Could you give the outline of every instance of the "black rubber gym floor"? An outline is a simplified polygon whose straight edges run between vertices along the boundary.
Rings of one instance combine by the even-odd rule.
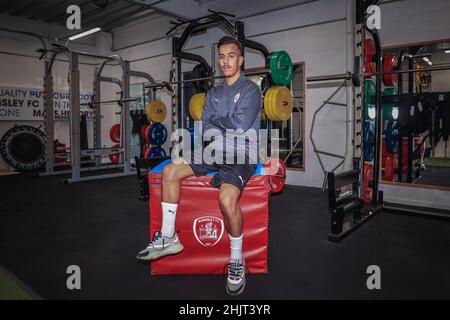
[[[438,186],[443,186],[450,187],[450,168],[446,167],[439,167],[427,166],[427,170],[426,171],[421,173],[422,177],[417,181],[418,184],[422,184]]]
[[[1,202],[0,225],[0,263],[44,299],[230,299],[225,292],[225,276],[210,275],[198,276],[150,276],[149,266],[137,263],[134,255],[148,243],[148,203],[137,200],[138,188],[135,176],[75,184],[59,184],[59,177],[40,178],[26,175],[0,177]],[[341,244],[329,243],[326,236],[329,222],[325,193],[318,189],[288,186],[281,195],[272,197],[270,207],[269,244],[269,273],[264,275],[249,275],[245,293],[237,298],[246,299],[450,299],[450,223],[429,219],[380,213]],[[66,267],[77,264],[81,269],[81,290],[68,290],[66,286]],[[373,263],[381,268],[381,290],[368,290],[366,268]]]

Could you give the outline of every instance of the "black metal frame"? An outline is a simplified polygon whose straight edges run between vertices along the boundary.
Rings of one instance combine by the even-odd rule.
[[[407,50],[400,52],[400,61],[403,62],[405,58],[409,58],[409,91],[407,95],[403,94],[402,72],[398,72],[399,76],[398,95],[381,97],[381,83],[383,59],[381,52],[380,38],[377,30],[368,30],[372,35],[375,43],[377,64],[376,79],[376,90],[375,101],[376,107],[374,169],[374,179],[368,183],[373,189],[372,205],[366,208],[358,194],[360,175],[364,172],[363,168],[359,168],[359,159],[354,158],[354,170],[337,174],[331,172],[327,173],[328,193],[328,202],[331,218],[331,230],[327,238],[333,242],[339,242],[362,225],[379,212],[418,216],[450,221],[450,211],[432,208],[408,206],[394,203],[383,203],[383,191],[379,191],[380,161],[380,150],[382,134],[382,127],[381,116],[383,103],[399,102],[403,96],[411,96],[413,92],[413,64],[412,57]],[[369,3],[373,1],[356,0],[356,21],[358,25],[364,22],[364,13]],[[351,185],[352,193],[340,198],[341,188]],[[316,77],[311,81],[331,80],[337,78],[332,76]],[[402,172],[402,152],[399,152],[399,177]],[[410,162],[407,167],[410,174],[412,170]],[[402,147],[402,137],[400,136],[399,146]],[[352,79],[351,75],[342,75]],[[345,223],[350,224],[346,229]],[[361,85],[358,80],[356,84]],[[412,142],[410,138],[410,149]]]
[[[374,206],[366,209],[362,200],[359,196],[359,177],[361,170],[359,167],[359,159],[354,158],[354,169],[341,173],[327,172],[328,194],[328,203],[331,220],[330,231],[328,234],[328,240],[332,242],[340,242],[349,235],[367,222],[371,218],[381,211],[381,205],[383,202],[383,191],[378,191],[377,198],[379,202]],[[351,194],[341,194],[344,188],[351,185]]]
[[[234,24],[225,17],[228,16],[235,17],[233,15],[209,10],[212,14],[192,20],[173,23],[174,27],[166,34],[170,34],[176,27],[187,24],[187,26],[180,37],[172,37],[172,54],[173,58],[176,58],[177,68],[177,80],[181,79],[182,74],[181,67],[182,60],[189,60],[198,62],[204,66],[207,73],[207,77],[211,77],[210,87],[213,85],[214,78],[211,66],[207,63],[205,59],[199,55],[183,51],[183,48],[193,33],[200,30],[219,25],[223,27],[228,34],[236,38],[241,44],[243,49],[248,48],[254,49],[262,53],[267,61],[270,54],[266,47],[261,44],[245,38],[244,27],[244,23],[240,21],[235,21]],[[186,128],[185,117],[186,112],[181,99],[177,99],[178,118],[177,121],[179,129]],[[177,88],[177,96],[182,97],[182,86],[178,85]],[[244,64],[240,67],[244,70]],[[241,55],[245,55],[243,51]]]
[[[149,189],[148,170],[156,166],[162,162],[171,158],[167,157],[163,157],[153,158],[148,159],[135,157],[136,172],[139,183],[139,194],[138,199],[142,201],[148,201],[150,196]]]

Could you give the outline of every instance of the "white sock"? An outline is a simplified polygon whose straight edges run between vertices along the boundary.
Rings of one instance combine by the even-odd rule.
[[[167,237],[173,237],[175,232],[175,228],[176,212],[178,204],[177,204],[162,202],[162,226],[161,230],[162,236]]]
[[[242,234],[238,237],[233,237],[230,235],[229,234],[231,252],[230,257],[230,259],[242,260],[242,248],[243,238],[243,234]]]

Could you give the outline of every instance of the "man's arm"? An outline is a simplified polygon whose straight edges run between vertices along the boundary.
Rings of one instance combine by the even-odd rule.
[[[257,86],[253,86],[242,98],[243,100],[239,102],[239,106],[238,107],[231,117],[213,116],[210,118],[209,122],[214,125],[214,126],[223,130],[232,129],[236,130],[241,128],[244,132],[248,130],[254,122],[258,114],[261,110],[261,94],[260,90]]]
[[[214,111],[212,107],[213,106],[212,102],[213,90],[212,88],[211,90],[209,90],[206,97],[205,104],[203,109],[201,118],[202,124],[202,128],[203,134],[207,129],[214,128],[216,127],[210,122],[211,117],[214,115]]]

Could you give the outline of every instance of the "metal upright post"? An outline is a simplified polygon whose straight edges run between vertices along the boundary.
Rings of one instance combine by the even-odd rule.
[[[93,128],[94,140],[94,148],[102,148],[101,141],[101,102],[100,104],[101,98],[101,82],[99,78],[100,77],[98,68],[95,68],[94,73],[94,81],[93,86],[94,92],[93,90],[94,104],[93,108],[94,110]],[[101,165],[101,157],[95,157],[97,167]]]
[[[381,149],[380,151],[382,132],[382,123],[381,119],[382,115],[381,94],[381,81],[382,75],[378,74],[381,72],[383,63],[383,57],[381,53],[381,47],[380,38],[377,30],[373,30],[372,33],[375,44],[377,61],[376,72],[378,73],[376,76],[376,107],[375,130],[375,137],[374,158],[373,181],[373,185],[372,206],[375,207],[379,204],[379,196],[378,192],[379,188],[380,169],[381,159]]]
[[[121,124],[122,128],[121,132],[122,138],[121,140],[123,144],[124,152],[123,154],[124,158],[123,160],[124,166],[124,173],[129,174],[131,170],[130,159],[131,130],[129,130],[130,116],[130,107],[129,101],[125,100],[123,103],[121,113]],[[123,97],[127,99],[130,97],[130,66],[128,61],[124,61],[124,68],[122,78],[122,86]]]
[[[45,134],[46,166],[46,173],[50,173],[54,172],[54,146],[53,142],[54,138],[54,132],[53,109],[53,78],[51,70],[51,65],[47,60],[45,63],[45,67],[44,86],[43,90],[44,98],[44,130]]]
[[[355,86],[354,91],[354,113],[353,117],[354,121],[354,128],[353,126],[354,133],[353,144],[354,148],[353,153],[355,158],[359,160],[360,176],[359,192],[358,193],[361,198],[363,195],[364,166],[363,147],[363,142],[362,135],[364,124],[364,83],[365,79],[363,78],[359,86]],[[364,70],[365,62],[364,56],[365,46],[365,29],[363,26],[364,19],[363,3],[361,0],[357,0],[355,6],[355,26],[354,30],[355,52],[355,62],[354,71],[358,73]]]
[[[79,80],[78,57],[78,53],[70,53],[70,73],[69,77],[70,93],[70,139],[71,159],[72,173],[72,177],[71,181],[76,182],[80,180],[81,153],[80,136],[80,84]]]

